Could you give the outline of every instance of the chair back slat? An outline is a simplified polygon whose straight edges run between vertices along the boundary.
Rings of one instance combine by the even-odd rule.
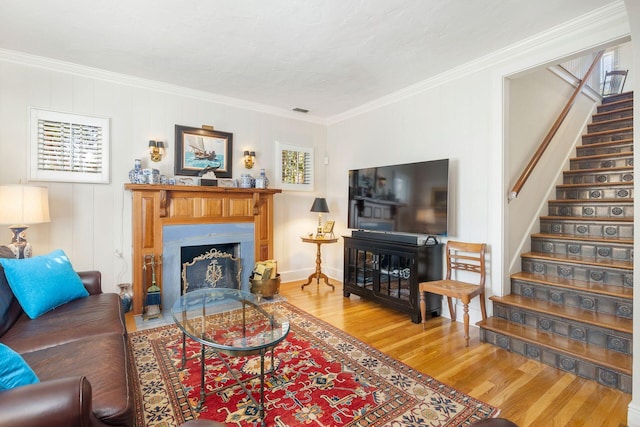
[[[452,280],[452,271],[462,271],[476,273],[480,276],[478,286],[484,286],[486,273],[485,258],[486,244],[482,243],[468,243],[449,241],[446,246],[447,275],[447,279]]]

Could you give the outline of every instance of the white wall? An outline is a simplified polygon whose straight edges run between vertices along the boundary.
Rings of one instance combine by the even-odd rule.
[[[509,275],[520,270],[520,253],[530,251],[530,234],[539,231],[539,216],[547,214],[547,200],[555,198],[555,185],[562,182],[562,171],[568,162],[568,158],[575,157],[575,145],[581,142],[581,135],[586,132],[586,127],[597,104],[595,98],[587,95],[584,90],[576,99],[566,118],[558,129],[547,149],[518,196],[509,202],[507,210],[510,218],[507,251],[509,263],[504,272],[505,285]],[[505,142],[505,172],[510,188],[514,185],[525,167],[549,131],[575,90],[575,86],[546,67],[541,68],[508,78],[508,107],[505,111],[508,120]]]
[[[324,125],[226,105],[195,96],[189,91],[141,81],[130,82],[126,77],[113,75],[106,79],[91,70],[81,70],[84,75],[69,71],[60,71],[20,57],[8,58],[6,51],[0,60],[0,157],[3,161],[0,171],[0,184],[25,183],[28,175],[28,107],[35,107],[75,113],[111,117],[111,184],[105,185],[55,183],[33,183],[50,187],[51,223],[32,226],[27,233],[37,256],[59,247],[66,251],[77,270],[96,269],[102,271],[104,291],[118,291],[116,283],[131,282],[131,208],[130,193],[123,188],[135,158],[142,158],[144,167],[151,167],[146,147],[148,139],[161,139],[168,142],[167,155],[163,161],[152,165],[168,176],[173,176],[174,128],[175,124],[199,127],[206,124],[234,134],[233,175],[238,178],[241,173],[251,172],[255,177],[263,167],[272,181],[275,176],[275,142],[279,141],[313,147],[319,153],[325,153],[326,129]],[[292,193],[275,195],[275,255],[283,271],[311,271],[314,265],[314,253],[296,237],[315,223],[316,217],[308,212],[316,193]],[[251,171],[244,169],[241,153],[247,147],[257,152],[257,163]],[[318,192],[324,189],[324,168],[318,164],[316,177]],[[5,234],[0,233],[0,244],[9,243],[10,237],[8,228]],[[122,259],[116,256],[116,250],[123,254]],[[51,64],[63,69],[65,64]]]
[[[337,118],[329,127],[327,149],[332,162],[331,173],[327,175],[327,196],[338,209],[336,215],[345,223],[347,215],[347,173],[349,169],[385,164],[445,158],[451,159],[450,220],[453,224],[448,238],[489,243],[490,277],[487,285],[489,294],[502,295],[509,286],[503,279],[503,273],[508,266],[509,217],[506,202],[509,188],[504,130],[508,128],[503,109],[507,101],[504,90],[505,77],[548,64],[558,63],[561,59],[599,46],[623,42],[628,38],[628,26],[624,5],[619,3],[606,12],[570,22],[565,25],[458,68]],[[341,274],[342,246],[329,249],[324,259]],[[480,319],[478,301],[473,301],[470,312],[472,323]]]

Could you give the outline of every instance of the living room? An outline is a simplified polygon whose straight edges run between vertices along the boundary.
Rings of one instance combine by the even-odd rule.
[[[256,102],[241,101],[214,93],[57,60],[0,46],[0,156],[6,161],[0,172],[0,185],[29,182],[29,109],[33,107],[51,110],[110,117],[110,183],[104,184],[36,183],[49,187],[51,223],[31,225],[27,234],[37,256],[62,247],[78,270],[101,270],[105,292],[118,292],[116,284],[132,281],[132,195],[123,189],[136,158],[142,159],[145,168],[157,167],[164,176],[174,176],[174,125],[200,127],[207,124],[218,130],[233,133],[233,178],[263,168],[276,188],[276,142],[314,148],[314,191],[304,192],[284,191],[274,197],[274,251],[284,283],[306,278],[314,269],[315,248],[299,239],[314,229],[317,216],[309,211],[315,197],[326,197],[330,212],[322,218],[335,220],[335,236],[346,235],[348,169],[378,165],[447,158],[451,160],[452,210],[450,237],[467,241],[487,242],[490,248],[491,266],[487,285],[492,296],[508,293],[507,237],[511,226],[505,197],[513,174],[504,158],[504,81],[505,77],[585,51],[638,37],[638,5],[631,0],[597,3],[606,6],[583,16],[573,16],[559,27],[547,28],[527,40],[519,40],[480,58],[471,57],[461,64],[407,88],[378,96],[370,101],[327,116],[295,113]],[[342,280],[343,253],[341,244],[323,246],[323,270],[336,281]],[[166,141],[166,156],[161,162],[150,165],[147,142],[151,139]],[[246,171],[242,157],[244,149],[256,152],[256,167]],[[640,411],[632,402],[628,423],[640,418]],[[472,324],[481,318],[477,303],[471,305]],[[640,85],[637,72],[633,81],[635,88]],[[634,59],[640,57],[634,45]]]

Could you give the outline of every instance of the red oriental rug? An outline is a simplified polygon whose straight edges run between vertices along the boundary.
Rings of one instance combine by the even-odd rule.
[[[277,346],[275,352],[276,373],[265,379],[266,426],[398,426],[465,426],[480,419],[498,416],[498,409],[462,393],[382,353],[334,327],[283,301],[278,306],[290,319],[291,330],[286,340]],[[181,360],[182,333],[175,325],[129,333],[135,368],[134,388],[138,395],[137,426],[175,427],[190,419],[208,419],[223,422],[230,426],[259,426],[258,409],[234,380],[221,362],[213,355],[206,360],[206,386],[208,395],[200,412],[195,411],[200,396],[200,357],[190,359],[183,370]],[[256,356],[227,358],[232,368],[242,379],[259,373],[260,361]],[[247,381],[247,388],[259,399],[259,379]],[[200,346],[187,339],[187,354],[198,354]],[[270,357],[265,359],[266,368],[270,368]]]

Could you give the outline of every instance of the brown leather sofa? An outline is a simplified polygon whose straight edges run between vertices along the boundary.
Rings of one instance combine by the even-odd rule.
[[[78,272],[90,295],[67,303],[32,320],[22,310],[8,285],[3,271],[0,266],[0,341],[20,354],[36,373],[41,382],[0,392],[0,427],[81,426],[113,426],[132,427],[135,421],[135,408],[131,377],[131,366],[124,315],[118,295],[113,293],[102,293],[100,272]]]

